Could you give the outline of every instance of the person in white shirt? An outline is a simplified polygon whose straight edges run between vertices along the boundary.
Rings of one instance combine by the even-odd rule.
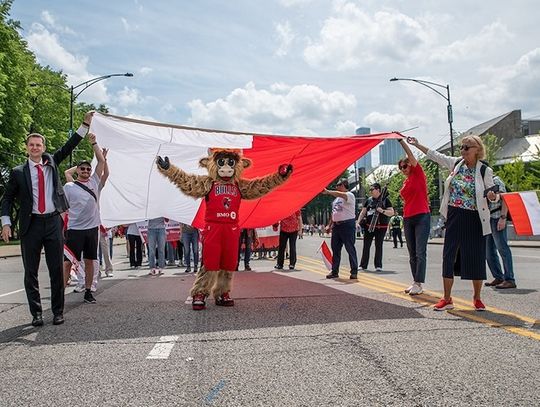
[[[98,228],[101,223],[99,211],[99,187],[105,164],[105,159],[102,151],[98,145],[94,134],[90,133],[89,137],[98,163],[93,174],[91,176],[92,167],[89,161],[82,161],[77,166],[77,181],[67,183],[64,187],[64,192],[69,203],[68,221],[65,239],[65,245],[80,263],[82,255],[84,259],[85,277],[85,286],[84,303],[96,303],[91,291],[94,273],[94,262],[97,258]],[[66,284],[69,279],[72,262],[66,257],[64,263],[64,280]]]
[[[342,247],[344,246],[349,255],[350,271],[350,279],[357,279],[358,267],[358,263],[357,254],[355,246],[356,233],[355,214],[355,198],[352,192],[348,191],[349,185],[347,179],[341,179],[336,186],[336,190],[332,190],[324,189],[323,194],[336,197],[332,203],[332,218],[328,226],[326,227],[327,231],[332,231],[331,238],[331,246],[333,258],[331,273],[326,276],[328,278],[338,278]]]

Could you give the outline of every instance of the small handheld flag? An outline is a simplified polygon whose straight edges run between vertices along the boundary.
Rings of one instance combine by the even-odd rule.
[[[325,241],[323,241],[320,246],[318,251],[320,251],[322,256],[323,261],[327,269],[330,271],[332,270],[332,261],[333,261],[332,257],[332,253]]]
[[[517,235],[525,235],[529,236],[534,235],[540,235],[540,205],[536,191],[526,191],[524,192],[519,192],[505,193],[501,195],[508,208],[511,215],[515,231]]]

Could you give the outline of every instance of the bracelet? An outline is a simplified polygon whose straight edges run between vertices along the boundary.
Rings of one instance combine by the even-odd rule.
[[[506,220],[507,218],[507,216],[505,215],[501,215],[500,218]]]
[[[93,142],[95,143],[91,143],[92,146],[97,145],[97,142]]]
[[[83,121],[83,125],[87,127],[91,127],[89,126],[91,125]]]

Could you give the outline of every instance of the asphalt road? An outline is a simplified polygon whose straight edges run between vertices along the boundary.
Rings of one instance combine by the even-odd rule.
[[[82,304],[82,294],[67,292],[64,326],[52,326],[48,300],[48,279],[44,264],[40,272],[46,324],[43,328],[32,328],[22,284],[21,258],[0,259],[0,406],[47,406],[82,405],[119,406],[366,406],[535,406],[539,404],[540,315],[540,249],[513,248],[518,289],[511,290],[482,290],[488,310],[480,314],[471,309],[472,288],[470,282],[456,280],[454,294],[457,310],[450,312],[434,312],[431,307],[441,294],[440,262],[442,245],[429,245],[427,294],[412,298],[401,291],[410,283],[406,249],[392,249],[391,243],[385,243],[384,272],[362,272],[358,281],[348,280],[346,255],[340,280],[328,280],[316,250],[322,239],[308,236],[298,242],[300,258],[295,271],[272,272],[274,261],[252,260],[254,271],[237,273],[233,293],[237,305],[232,308],[215,307],[211,301],[206,311],[194,312],[185,302],[194,277],[179,268],[168,268],[162,277],[147,277],[148,270],[129,270],[123,248],[115,247],[115,277],[102,280],[95,305]]]

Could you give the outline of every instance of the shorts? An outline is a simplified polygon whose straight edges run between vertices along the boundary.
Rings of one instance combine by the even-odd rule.
[[[81,253],[84,259],[93,260],[97,260],[98,244],[98,227],[89,229],[79,230],[68,229],[65,234],[65,244],[79,262],[81,259]],[[68,260],[65,256],[63,260],[68,261]]]
[[[203,263],[206,270],[211,271],[216,271],[221,270],[232,271],[236,270],[238,263],[238,254],[240,230],[237,224],[225,223],[207,223],[202,233],[203,253]]]

